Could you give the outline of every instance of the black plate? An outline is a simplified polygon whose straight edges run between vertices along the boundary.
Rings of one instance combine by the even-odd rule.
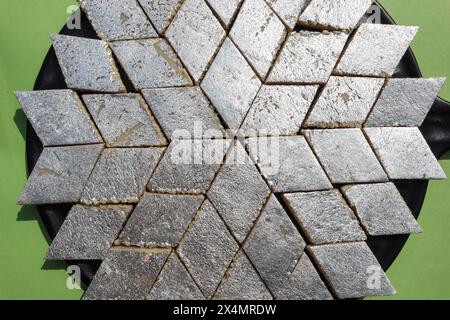
[[[420,129],[435,155],[439,158],[450,149],[450,105],[438,97],[424,123]],[[367,242],[382,266],[386,271],[394,261],[408,239],[407,234],[397,236],[389,236],[369,237]],[[50,49],[44,61],[35,83],[34,90],[59,89],[67,88],[53,49]],[[428,185],[428,181],[397,181],[395,184],[411,209],[416,219],[422,207]],[[71,204],[63,204],[59,205],[41,205],[37,207],[42,222],[50,238],[53,239],[71,208]],[[32,171],[42,150],[42,144],[30,124],[28,122],[27,131],[26,148],[28,171]],[[394,76],[401,78],[410,77],[414,78],[421,77],[421,72],[410,48],[399,64]],[[81,13],[81,29],[69,30],[66,26],[61,30],[61,34],[90,38],[98,38],[85,16]],[[81,267],[83,284],[88,285],[99,266],[100,261],[66,261],[70,264],[76,264]],[[381,6],[381,24],[396,24]],[[125,74],[120,70],[128,91],[134,91]]]

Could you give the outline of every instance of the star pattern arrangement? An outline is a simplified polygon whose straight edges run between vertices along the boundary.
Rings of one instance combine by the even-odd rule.
[[[362,23],[361,18],[371,5],[372,0],[78,0],[100,40],[52,34],[52,41],[68,90],[16,92],[17,99],[45,147],[18,201],[23,205],[69,203],[74,204],[46,255],[47,260],[102,260],[101,265],[87,289],[83,299],[342,299],[396,294],[366,242],[367,236],[419,233],[421,229],[394,184],[397,179],[442,179],[446,177],[419,130],[445,79],[390,79],[419,28],[413,27]],[[118,71],[122,69],[134,88],[128,93]],[[187,161],[173,161],[182,149],[188,156]]]

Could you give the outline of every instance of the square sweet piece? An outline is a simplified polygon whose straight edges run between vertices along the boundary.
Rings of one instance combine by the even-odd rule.
[[[221,22],[225,27],[226,28],[228,28],[236,12],[239,8],[243,0],[206,0],[206,1],[211,7],[219,18]]]
[[[83,99],[96,124],[105,140],[108,147],[130,147],[163,146],[168,144],[162,132],[149,110],[143,98],[138,94],[115,94],[111,95],[99,94],[100,95],[84,95]]]
[[[356,32],[340,60],[336,68],[335,73],[341,75],[373,76],[376,77],[389,77],[393,75],[397,66],[404,55],[413,39],[418,31],[418,27],[414,27],[382,24],[362,24]]]
[[[102,139],[84,106],[76,93],[71,90],[45,90],[43,91],[15,92],[16,96],[23,110],[42,143],[45,147],[50,146],[60,146],[103,143]]]
[[[381,184],[372,184],[352,185],[343,187],[342,190],[350,205],[354,210],[362,225],[369,235],[375,236],[418,233],[423,232],[412,214],[410,209],[393,183],[383,183]]]
[[[294,29],[295,25],[297,24],[300,13],[308,6],[311,0],[268,0],[267,3],[273,10],[284,22],[290,30]]]
[[[182,237],[202,203],[205,197],[198,195],[179,195],[157,194],[148,193],[143,196],[128,220],[118,240],[120,244],[144,247],[156,247],[160,248],[167,247],[177,247]]]
[[[211,298],[224,276],[227,269],[239,247],[231,235],[215,209],[208,200],[206,200],[186,233],[177,250],[178,254],[206,298]]]
[[[92,207],[80,205],[73,206],[49,248],[45,257],[46,260],[101,260],[105,258],[117,237],[133,207],[129,205],[99,206]]]
[[[231,40],[227,38],[221,48],[205,76],[201,84],[202,88],[230,129],[238,129],[241,124],[261,86],[261,82]]]
[[[287,203],[293,215],[311,244],[324,244],[355,241],[363,241],[367,238],[352,210],[349,208],[341,194],[338,190],[332,190],[328,191],[324,191],[301,193],[284,194],[283,197]]]
[[[109,41],[157,37],[158,35],[147,18],[144,12],[136,0],[79,0],[80,5],[100,38]]]
[[[210,62],[226,35],[224,30],[204,0],[186,0],[178,11],[175,17],[166,31],[165,36],[179,56],[192,76],[195,82],[198,82],[202,77]]]
[[[445,78],[413,79],[390,79],[381,94],[366,122],[365,127],[420,127],[424,121],[427,115],[434,103],[440,90],[445,82]]]
[[[81,198],[81,203],[90,205],[123,203],[138,203],[140,196],[145,192],[145,187],[149,180],[165,148],[110,148],[104,150],[99,159],[83,191]]]
[[[166,41],[160,38],[152,39],[129,41],[119,41],[111,43],[111,47],[119,62],[127,74],[136,90],[140,90],[148,88],[175,87],[192,85],[192,80],[175,53]]]
[[[284,25],[264,0],[245,0],[234,23],[229,35],[230,37],[256,71],[261,79],[265,78],[286,36],[286,30]]]
[[[390,179],[446,179],[446,175],[418,128],[366,128],[365,131],[371,144],[389,176]]]
[[[248,139],[248,148],[250,155],[256,162],[261,172],[274,192],[279,193],[333,189],[332,185],[320,165],[303,136],[293,136],[289,137],[268,137],[252,138]]]
[[[138,0],[141,6],[160,35],[163,35],[165,31],[174,17],[184,0]]]
[[[327,82],[340,56],[348,37],[348,34],[339,32],[316,32],[303,31],[299,32],[294,32],[290,33],[268,77],[267,82],[270,83],[319,84],[323,84]]]
[[[370,182],[384,182],[388,180],[387,176],[381,165],[363,134],[362,130],[358,129],[330,129],[326,130],[305,130],[304,134],[327,174],[333,184],[359,183]]]
[[[304,127],[313,128],[362,127],[377,98],[384,83],[384,79],[355,77],[331,77],[329,81],[325,86],[319,98],[313,107],[305,123]]]
[[[75,203],[79,201],[83,190],[94,167],[103,149],[103,145],[85,145],[83,146],[53,147],[44,148],[33,170],[28,179],[27,183],[18,200],[18,204],[24,205],[39,204],[70,203]]]
[[[121,92],[125,92],[125,87],[121,79],[113,58],[112,53],[105,41],[62,35],[52,35],[51,38],[54,49],[68,88],[77,90],[88,91],[110,92],[114,93]]]
[[[318,267],[331,287],[335,295],[339,299],[361,298],[371,296],[387,296],[395,294],[395,290],[370,249],[365,242],[354,242],[352,243],[346,243],[315,246],[309,246],[307,249]]]
[[[310,4],[300,16],[299,21],[300,24],[316,28],[332,30],[353,30],[366,12],[372,4],[374,0],[312,0]]]
[[[144,300],[155,282],[166,260],[170,253],[168,250],[157,250],[118,248],[113,248],[102,262],[91,283],[83,296],[83,300]]]
[[[263,85],[252,105],[241,127],[242,133],[246,136],[294,135],[296,135],[299,131],[302,124],[318,90],[318,86],[270,85]]]

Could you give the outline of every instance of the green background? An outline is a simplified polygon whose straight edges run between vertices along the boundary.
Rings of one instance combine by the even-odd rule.
[[[59,31],[67,18],[67,7],[76,3],[72,0],[0,0],[0,174],[0,202],[2,206],[0,213],[0,299],[79,299],[82,294],[82,290],[67,290],[66,285],[66,274],[62,265],[44,263],[43,257],[48,246],[34,208],[17,206],[15,202],[26,180],[25,147],[24,141],[25,119],[13,95],[14,90],[31,90],[36,76],[50,44],[48,35]],[[412,236],[399,257],[389,271],[388,274],[399,294],[391,299],[450,299],[450,293],[450,201],[450,180],[431,182],[420,220],[425,233]],[[399,24],[418,25],[421,29],[413,44],[413,48],[424,76],[445,76],[450,78],[450,0],[384,0],[380,1]],[[440,94],[444,98],[450,101],[450,79]],[[441,163],[450,177],[450,160],[442,160]]]

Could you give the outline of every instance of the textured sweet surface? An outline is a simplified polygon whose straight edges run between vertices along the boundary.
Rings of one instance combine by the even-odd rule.
[[[174,17],[177,11],[183,2],[183,0],[138,0],[141,6],[158,32],[158,33],[162,35]]]
[[[307,7],[311,0],[266,0],[267,3],[280,18],[287,25],[289,29],[293,29],[298,21],[298,18],[301,12]]]
[[[223,25],[227,27],[230,25],[231,21],[243,0],[206,0],[206,1],[216,13]]]

